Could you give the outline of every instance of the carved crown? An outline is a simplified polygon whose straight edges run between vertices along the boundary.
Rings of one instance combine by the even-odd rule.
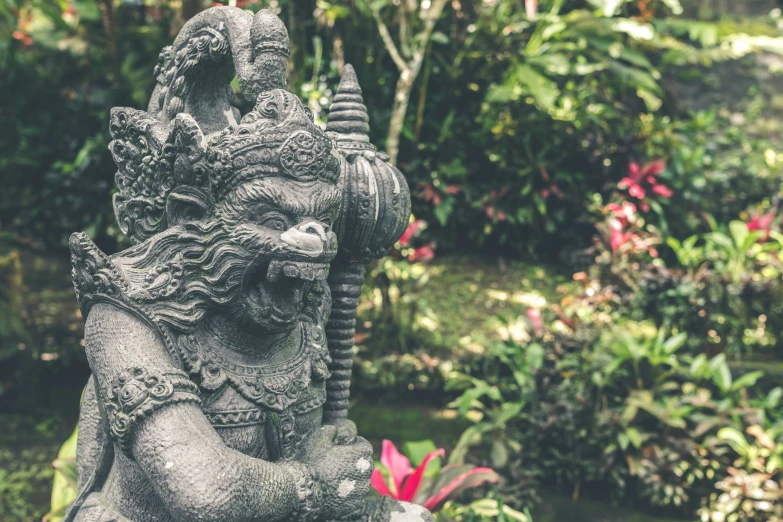
[[[110,130],[113,139],[109,146],[118,168],[116,179],[119,191],[115,196],[114,205],[120,228],[136,243],[168,228],[166,206],[170,193],[190,187],[201,190],[213,199],[219,199],[247,180],[271,177],[281,177],[304,182],[319,180],[336,185],[340,170],[340,161],[331,139],[314,123],[312,114],[295,95],[279,88],[260,93],[254,109],[244,116],[239,124],[230,126],[220,132],[205,137],[195,120],[186,113],[178,114],[169,132],[146,112],[125,108],[112,109]]]
[[[312,181],[318,179],[335,184],[339,175],[339,157],[332,142],[314,122],[312,114],[295,95],[283,90],[276,89],[260,93],[254,109],[243,117],[239,125],[225,130],[210,141],[209,159],[214,163],[213,185],[217,196],[221,196],[246,180],[259,177],[280,176],[300,181]]]

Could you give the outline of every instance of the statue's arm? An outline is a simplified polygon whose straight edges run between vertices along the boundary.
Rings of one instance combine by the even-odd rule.
[[[302,464],[275,464],[251,458],[227,447],[201,411],[194,392],[154,331],[143,322],[129,313],[107,304],[97,304],[92,309],[86,322],[86,346],[89,363],[98,381],[101,397],[117,448],[136,461],[174,519],[186,521],[262,521],[297,520],[309,506],[302,493],[313,479]],[[111,388],[120,393],[111,394]]]

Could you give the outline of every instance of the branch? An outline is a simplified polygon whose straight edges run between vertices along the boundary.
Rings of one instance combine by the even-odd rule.
[[[377,23],[379,32],[382,39],[387,50],[390,54],[395,64],[401,72],[405,71],[408,67],[408,63],[403,58],[397,48],[392,38],[386,25],[382,19],[379,10],[373,9],[373,15]]]
[[[421,11],[421,17],[424,21],[424,27],[417,39],[420,43],[413,56],[411,68],[417,72],[423,60],[425,52],[430,41],[431,35],[437,22],[439,19],[448,0],[431,0],[430,8]]]
[[[408,17],[411,11],[406,7],[405,3],[401,3],[399,10],[399,15],[400,41],[402,54],[406,58],[410,58],[412,53],[410,47],[409,42]]]
[[[431,0],[431,4],[427,11],[422,11],[421,15],[424,20],[424,28],[422,32],[423,37],[422,38],[423,45],[425,48],[429,40],[435,25],[439,19],[448,0]]]

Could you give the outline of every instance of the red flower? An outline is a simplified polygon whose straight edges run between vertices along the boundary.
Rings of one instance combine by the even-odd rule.
[[[431,452],[426,455],[419,466],[414,471],[409,460],[398,451],[392,442],[384,439],[382,449],[381,464],[386,467],[390,475],[390,483],[386,483],[380,470],[376,467],[371,477],[371,485],[379,493],[397,500],[408,502],[413,502],[423,483],[424,474],[428,464],[435,458],[445,458],[445,450],[441,448]],[[500,479],[490,468],[473,468],[458,476],[436,491],[431,492],[422,505],[432,511],[450,496],[468,487],[474,487],[485,482],[496,482]],[[477,474],[483,474],[472,484],[465,482],[468,478]]]
[[[12,33],[12,38],[18,40],[25,46],[30,46],[33,42],[32,38],[28,35],[21,31],[17,30]]]
[[[652,191],[656,194],[668,199],[672,197],[673,191],[667,187],[660,184],[656,184],[652,186]]]
[[[424,223],[422,220],[418,219],[411,222],[405,231],[400,238],[399,241],[402,246],[407,246],[411,238],[423,227]]]
[[[606,208],[611,212],[616,219],[620,221],[623,227],[627,225],[629,221],[634,215],[636,212],[636,206],[632,203],[625,201],[620,205],[613,203],[609,203]]]
[[[669,188],[661,184],[656,183],[656,178],[665,168],[665,162],[662,160],[657,160],[648,164],[642,169],[638,163],[632,162],[629,165],[629,175],[618,182],[618,188],[623,190],[627,189],[630,195],[636,199],[643,200],[646,196],[646,191],[642,184],[643,182],[651,185],[652,192],[658,195],[668,199],[674,194]]]
[[[764,233],[760,240],[762,242],[768,240],[771,229],[771,223],[775,216],[773,212],[767,214],[762,216],[757,215],[752,217],[746,224],[749,231],[760,231]]]
[[[534,308],[530,307],[532,308],[528,308],[527,313],[528,318],[531,320],[535,334],[539,337],[543,332],[544,327],[540,309]]]
[[[623,224],[618,220],[612,219],[610,223],[610,246],[612,251],[616,251],[623,245],[634,238],[633,234],[629,232],[623,232]]]
[[[423,261],[428,260],[434,258],[435,254],[434,250],[435,242],[431,242],[416,249],[408,256],[409,261]]]
[[[420,183],[419,186],[421,190],[418,195],[422,199],[430,202],[436,207],[440,205],[441,201],[441,197],[433,185],[431,184]]]

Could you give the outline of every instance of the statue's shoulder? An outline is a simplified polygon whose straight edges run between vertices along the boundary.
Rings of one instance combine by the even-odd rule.
[[[148,270],[143,274],[138,274],[139,270],[134,270],[129,260],[133,259],[140,245],[110,256],[101,251],[85,233],[79,232],[72,235],[70,239],[70,246],[72,269],[72,277],[76,295],[83,317],[87,317],[94,304],[105,303],[129,312],[149,322],[143,305],[150,293],[150,285],[145,285],[144,280],[149,278]],[[152,271],[163,271],[159,266]]]
[[[70,239],[72,274],[77,300],[91,336],[108,333],[106,329],[114,333],[119,332],[131,338],[154,336],[165,347],[172,360],[179,360],[179,355],[173,344],[172,336],[158,318],[159,312],[151,303],[152,295],[159,297],[169,291],[175,278],[171,278],[171,272],[181,272],[181,266],[173,267],[177,262],[171,262],[142,269],[134,268],[134,261],[138,260],[139,252],[146,252],[150,246],[142,243],[112,256],[104,254],[85,233],[74,233]],[[165,301],[158,306],[166,306]],[[160,280],[168,282],[159,284]]]
[[[86,318],[93,304],[101,300],[125,304],[129,289],[127,280],[109,256],[102,252],[86,234],[82,232],[73,233],[69,240],[72,268],[72,276],[77,300],[83,316]]]

